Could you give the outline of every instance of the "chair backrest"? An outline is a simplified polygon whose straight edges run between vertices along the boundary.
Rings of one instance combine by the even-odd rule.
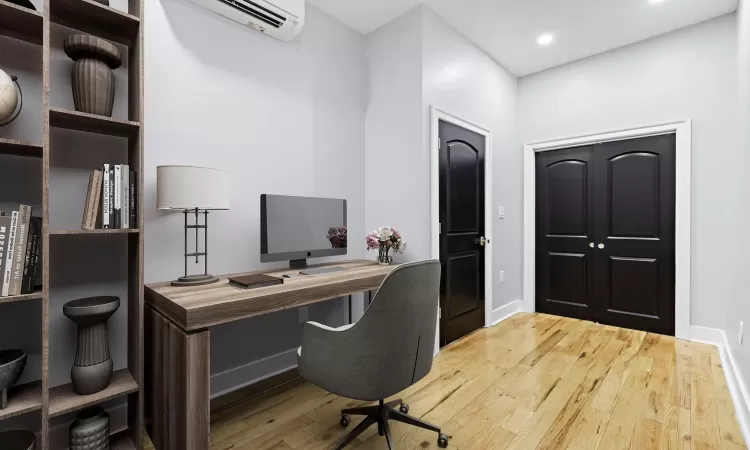
[[[360,368],[368,368],[360,373],[372,392],[367,395],[374,399],[381,399],[396,394],[420,380],[430,372],[433,360],[438,312],[441,269],[440,262],[433,260],[406,264],[396,267],[384,280],[362,318],[350,331],[352,339],[363,352]]]

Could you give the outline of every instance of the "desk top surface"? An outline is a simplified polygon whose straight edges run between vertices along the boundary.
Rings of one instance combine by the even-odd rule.
[[[187,331],[199,330],[211,326],[311,304],[378,288],[385,277],[395,266],[384,266],[370,260],[350,260],[316,265],[310,267],[340,266],[347,270],[332,273],[283,279],[283,284],[273,286],[247,289],[239,288],[229,284],[227,277],[254,274],[264,274],[281,277],[285,274],[296,274],[300,270],[285,268],[222,276],[219,282],[203,286],[187,287],[174,287],[168,282],[145,285],[146,303],[168,318],[177,325]]]

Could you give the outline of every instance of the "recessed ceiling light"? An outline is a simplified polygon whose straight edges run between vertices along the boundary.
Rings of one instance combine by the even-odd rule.
[[[547,46],[553,43],[555,39],[554,35],[550,33],[544,33],[538,37],[537,41],[540,46]]]
[[[663,3],[667,0],[649,0],[649,3],[654,4],[658,4]]]

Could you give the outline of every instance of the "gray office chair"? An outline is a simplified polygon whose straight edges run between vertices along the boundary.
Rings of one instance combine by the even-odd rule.
[[[364,401],[380,401],[377,406],[347,409],[342,411],[341,425],[345,427],[350,423],[350,415],[365,415],[365,419],[337,445],[337,450],[342,449],[373,424],[377,423],[380,436],[385,435],[389,448],[394,449],[388,421],[393,420],[433,431],[438,433],[438,445],[444,449],[448,444],[448,437],[437,427],[407,415],[409,407],[399,399],[385,403],[383,399],[397,394],[426,376],[432,368],[438,310],[441,268],[439,261],[426,261],[398,266],[385,278],[364,315],[356,324],[333,329],[314,322],[307,322],[304,327],[302,345],[298,351],[298,369],[301,376],[312,383],[336,395]]]

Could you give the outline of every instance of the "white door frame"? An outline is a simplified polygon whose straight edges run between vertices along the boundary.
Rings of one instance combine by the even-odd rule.
[[[485,146],[485,238],[492,240],[492,181],[493,177],[492,162],[492,131],[486,128],[456,116],[440,108],[432,105],[431,112],[430,151],[431,169],[431,258],[440,260],[439,187],[440,187],[439,172],[439,122],[443,120],[484,136],[486,140]],[[485,327],[491,326],[493,297],[492,292],[492,241],[485,249]],[[439,348],[439,325],[440,321],[438,318],[438,327],[436,335],[436,354]]]
[[[528,144],[524,145],[524,184],[523,188],[524,220],[523,304],[525,312],[535,312],[535,216],[536,198],[535,187],[536,179],[535,154],[539,152],[612,141],[667,134],[676,134],[675,262],[675,337],[681,339],[690,339],[691,270],[691,171],[692,124],[690,119],[642,127],[638,127]]]

